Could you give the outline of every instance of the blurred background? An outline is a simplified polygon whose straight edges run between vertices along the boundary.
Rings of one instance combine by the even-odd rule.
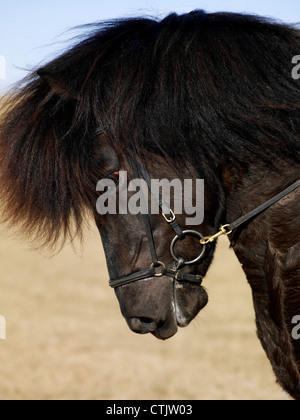
[[[220,241],[214,262],[204,283],[210,297],[210,303],[192,324],[167,342],[161,342],[150,336],[139,336],[131,333],[121,315],[114,293],[108,286],[108,277],[99,235],[91,222],[91,227],[87,229],[84,245],[66,246],[61,253],[53,257],[31,248],[29,244],[15,239],[2,228],[0,236],[0,314],[6,318],[6,340],[0,340],[0,399],[246,399],[284,400],[289,398],[276,384],[274,375],[256,336],[254,311],[251,300],[251,292],[244,275],[226,239]],[[152,16],[162,18],[170,12],[184,13],[196,9],[210,11],[231,11],[253,13],[272,17],[290,23],[300,21],[299,0],[277,1],[273,0],[185,1],[174,0],[166,1],[142,0],[120,1],[73,0],[29,1],[11,0],[1,5],[0,20],[0,94],[5,94],[13,83],[26,76],[28,70],[48,61],[67,46],[67,41],[74,34],[68,30],[76,26],[106,19],[137,16]]]

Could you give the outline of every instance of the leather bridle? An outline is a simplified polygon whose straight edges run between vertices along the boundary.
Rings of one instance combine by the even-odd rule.
[[[206,249],[206,245],[202,243],[202,248],[200,253],[195,259],[188,261],[181,257],[178,257],[175,252],[175,246],[178,240],[182,241],[188,236],[193,236],[200,240],[205,240],[202,234],[194,230],[187,230],[183,231],[180,226],[173,211],[169,207],[164,200],[160,192],[151,181],[151,179],[148,173],[141,163],[139,159],[136,158],[131,162],[134,176],[137,182],[141,177],[146,181],[147,185],[158,204],[165,220],[173,230],[175,235],[170,247],[170,251],[175,263],[173,269],[167,268],[165,264],[158,259],[151,226],[149,214],[141,214],[147,235],[148,243],[152,261],[150,268],[116,279],[110,279],[109,283],[112,288],[116,288],[122,286],[141,280],[145,280],[154,277],[168,276],[178,281],[184,281],[201,285],[203,278],[199,275],[185,273],[180,270],[185,266],[195,264],[204,257]],[[157,269],[160,269],[159,273]]]
[[[149,214],[142,214],[143,223],[147,234],[148,243],[152,261],[150,268],[138,271],[129,275],[114,279],[110,279],[109,283],[112,288],[116,288],[122,286],[141,280],[146,280],[155,277],[169,276],[179,282],[188,282],[201,285],[203,279],[201,275],[190,274],[180,271],[187,265],[192,265],[198,263],[205,255],[206,249],[206,245],[213,242],[221,235],[230,235],[236,229],[263,212],[277,202],[300,186],[300,179],[298,180],[283,191],[255,209],[230,224],[222,225],[217,233],[211,236],[204,236],[196,230],[182,230],[173,211],[169,207],[164,200],[160,192],[151,181],[150,176],[138,158],[132,159],[133,174],[137,181],[142,177],[146,182],[149,189],[159,205],[163,216],[165,220],[173,230],[175,234],[170,246],[170,252],[174,261],[174,266],[171,270],[158,258],[152,232]],[[200,254],[193,260],[187,261],[183,258],[176,255],[175,248],[176,242],[185,240],[189,235],[197,238],[202,246]]]

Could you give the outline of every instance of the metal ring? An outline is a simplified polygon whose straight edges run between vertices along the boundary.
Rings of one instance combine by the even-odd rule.
[[[170,251],[173,258],[176,262],[179,262],[180,258],[176,256],[174,250],[176,243],[179,239],[179,237],[177,234],[172,241],[170,248]],[[203,258],[206,249],[206,245],[203,245],[202,251],[201,252],[198,257],[193,260],[185,262],[185,265],[191,265],[196,263]],[[200,239],[204,239],[203,235],[198,232],[194,230],[187,230],[182,232],[185,236],[187,235],[196,236]]]
[[[162,267],[162,271],[167,267],[165,267],[165,264],[160,261],[158,261],[154,264],[153,262],[150,267],[152,270],[152,268],[156,268],[155,265],[157,266],[157,265]],[[156,273],[155,272],[154,277],[162,277],[163,275],[163,273],[161,272],[162,273]]]

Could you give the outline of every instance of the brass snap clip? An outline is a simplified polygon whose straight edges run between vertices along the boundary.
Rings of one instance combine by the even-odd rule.
[[[200,239],[200,244],[202,245],[206,245],[213,242],[219,237],[223,235],[229,236],[232,232],[232,230],[230,230],[230,225],[228,224],[221,226],[219,231],[215,234],[211,236],[207,236],[202,239]]]

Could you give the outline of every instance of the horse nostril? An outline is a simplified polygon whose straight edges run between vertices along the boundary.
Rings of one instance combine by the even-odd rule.
[[[144,334],[153,332],[157,330],[157,326],[158,326],[157,322],[150,318],[144,317],[134,317],[129,319],[129,325],[132,331],[133,331],[140,334]]]

